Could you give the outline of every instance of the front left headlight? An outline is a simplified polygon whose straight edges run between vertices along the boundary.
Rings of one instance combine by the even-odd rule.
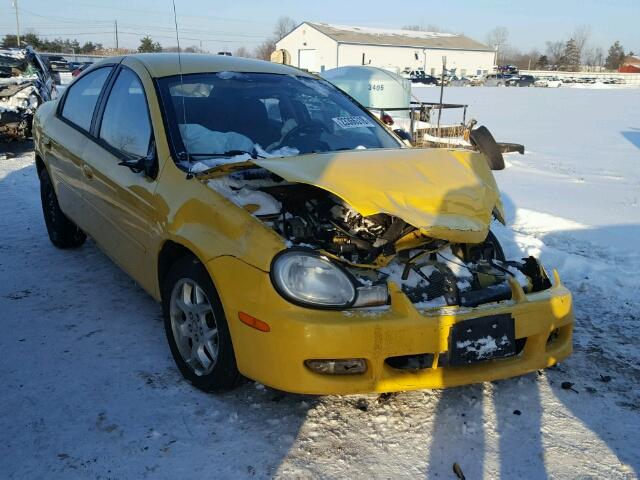
[[[310,251],[297,249],[283,251],[274,259],[271,270],[272,281],[277,291],[285,298],[293,303],[315,308],[342,309],[351,307],[355,302],[357,293],[353,278],[349,273],[335,264],[325,257]]]

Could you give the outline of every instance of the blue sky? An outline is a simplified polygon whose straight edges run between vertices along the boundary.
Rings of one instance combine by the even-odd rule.
[[[355,25],[397,28],[407,24],[437,25],[448,31],[463,33],[483,42],[488,32],[498,25],[509,28],[509,45],[525,51],[534,47],[544,51],[545,41],[567,39],[578,25],[588,25],[592,28],[591,44],[607,49],[614,40],[620,40],[627,51],[640,52],[640,0],[461,0],[455,1],[407,0],[403,2],[338,0],[304,1],[282,0],[277,1],[241,0],[233,1],[175,0],[183,46],[201,43],[206,51],[233,50],[241,46],[252,48],[269,36],[278,16],[287,15],[300,22],[306,20]],[[165,46],[176,45],[173,27],[172,5],[170,0],[55,0],[19,0],[22,29],[52,36],[75,37],[82,41],[102,42],[106,47],[114,45],[113,22],[118,20],[120,46],[136,48],[142,35],[149,34]],[[10,0],[0,0],[0,34],[15,33],[15,15]]]

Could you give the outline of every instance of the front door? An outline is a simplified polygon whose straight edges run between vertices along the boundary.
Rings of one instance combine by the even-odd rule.
[[[140,172],[135,172],[119,162],[147,156],[150,152],[153,138],[148,106],[142,83],[134,71],[121,66],[109,91],[94,131],[95,139],[89,142],[84,154],[88,174],[85,178],[87,202],[94,210],[90,233],[109,255],[143,287],[152,293],[155,283],[153,276],[159,222],[156,215],[155,193],[156,180]]]

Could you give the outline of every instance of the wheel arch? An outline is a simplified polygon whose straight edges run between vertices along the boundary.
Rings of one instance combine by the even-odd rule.
[[[41,172],[46,169],[45,163],[44,162],[40,156],[41,155],[36,154],[35,157],[35,163],[38,176],[40,176]]]
[[[195,252],[191,249],[182,244],[172,240],[166,240],[163,244],[159,252],[157,262],[157,269],[158,291],[161,298],[162,294],[162,287],[165,279],[172,265],[178,260],[186,256],[191,256],[205,265]]]
[[[163,284],[171,267],[180,259],[188,256],[193,258],[201,264],[207,272],[215,288],[217,289],[215,280],[207,265],[206,257],[193,246],[187,245],[190,243],[179,238],[177,239],[169,239],[165,240],[158,254],[157,261],[157,283],[158,300],[161,301],[162,297]]]

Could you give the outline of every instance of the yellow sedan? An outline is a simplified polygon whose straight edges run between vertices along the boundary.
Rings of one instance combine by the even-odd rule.
[[[454,386],[515,376],[551,365],[571,354],[573,317],[571,295],[554,272],[551,279],[535,257],[508,259],[489,228],[493,219],[503,221],[502,203],[491,171],[481,153],[460,150],[407,148],[398,137],[345,93],[314,75],[283,65],[221,56],[153,54],[108,58],[85,70],[56,101],[44,103],[35,117],[34,137],[44,216],[49,237],[58,248],[80,247],[88,236],[157,301],[161,302],[168,345],[183,376],[201,390],[220,391],[234,387],[244,376],[285,391],[320,394],[393,391]]]

